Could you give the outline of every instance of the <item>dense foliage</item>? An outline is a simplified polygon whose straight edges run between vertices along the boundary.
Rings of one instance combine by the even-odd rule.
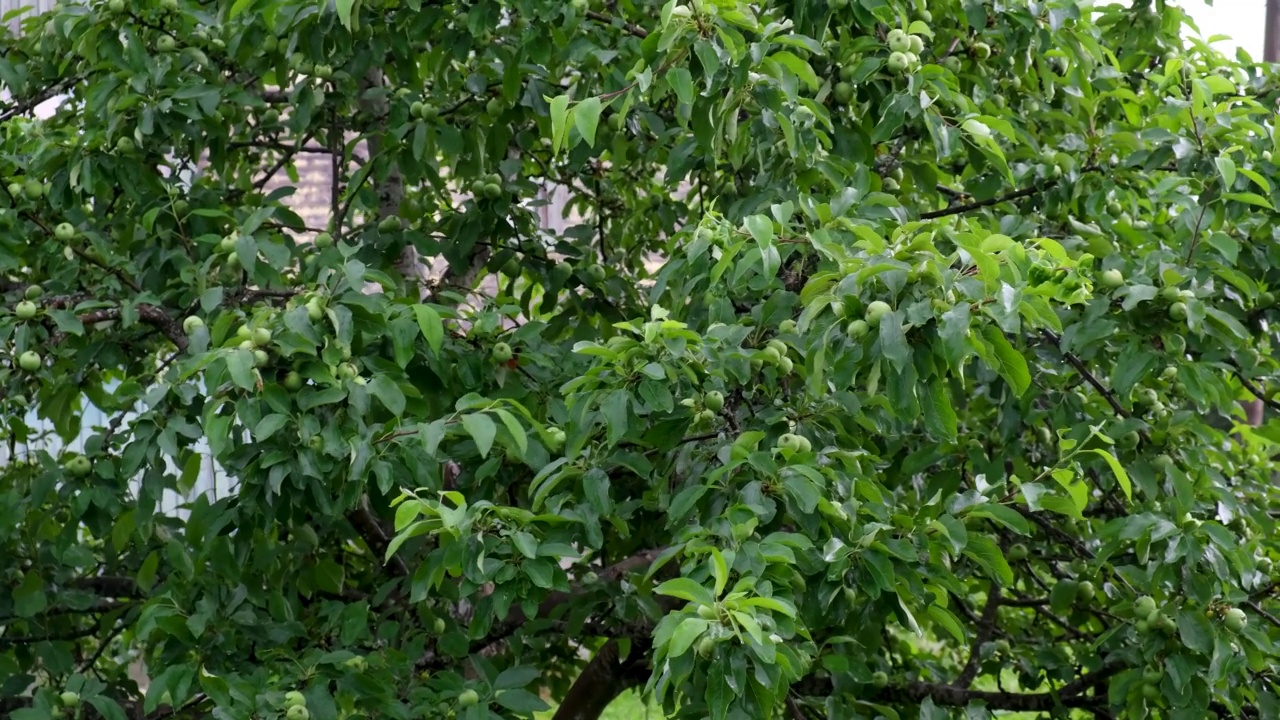
[[[94,0],[19,19],[23,32],[0,35],[0,286],[0,437],[12,448],[41,448],[36,419],[81,448],[15,457],[0,472],[0,611],[0,709],[16,718],[516,718],[558,705],[557,718],[593,718],[623,689],[641,687],[677,718],[1121,717],[1277,717],[1280,626],[1273,588],[1276,420],[1249,425],[1239,403],[1267,393],[1280,248],[1275,235],[1279,86],[1272,68],[1181,41],[1186,16],[1161,0],[1092,7],[1074,0],[671,0],[333,0]],[[303,155],[323,157],[334,173],[325,227],[308,227],[275,184]],[[237,483],[232,495],[198,494],[181,513],[159,511],[165,491],[190,491],[205,454]],[[540,188],[568,193],[568,230],[541,229]],[[52,96],[64,98],[51,118],[32,111]],[[110,420],[88,428],[89,403]]]

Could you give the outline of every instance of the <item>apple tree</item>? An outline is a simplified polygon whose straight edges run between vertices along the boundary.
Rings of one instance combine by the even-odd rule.
[[[572,0],[90,0],[17,15],[0,39],[0,435],[9,449],[0,477],[0,709],[14,718],[593,719],[623,690],[644,692],[671,718],[1280,717],[1275,512],[1274,288],[1278,286],[1276,70],[1184,38],[1187,16],[1166,0],[1107,5],[1066,0]],[[319,220],[304,217],[294,196],[302,157],[328,168]],[[197,492],[208,462],[236,484],[231,494]],[[563,199],[564,220],[546,228],[548,193]],[[1258,399],[1269,412],[1250,423],[1240,404]],[[177,512],[161,504],[174,491],[191,499]]]

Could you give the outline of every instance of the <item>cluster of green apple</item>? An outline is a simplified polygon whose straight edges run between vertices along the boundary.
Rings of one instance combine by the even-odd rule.
[[[15,201],[24,198],[30,201],[37,201],[47,196],[49,192],[50,188],[49,184],[33,178],[27,178],[24,180],[14,180],[8,183],[7,188],[7,192]]]
[[[496,173],[491,173],[483,177],[474,180],[469,184],[469,189],[473,197],[478,198],[482,197],[491,200],[495,200],[501,197],[503,193],[502,178],[500,174]]]
[[[284,699],[285,708],[286,708],[285,716],[287,720],[309,720],[310,713],[306,705],[306,698],[301,692],[294,690],[286,693]]]
[[[920,66],[920,55],[924,49],[924,41],[919,35],[909,34],[898,27],[888,32],[886,39],[890,52],[887,62],[888,69],[895,74],[902,74],[913,71]]]
[[[411,117],[428,122],[435,121],[439,116],[439,109],[435,106],[429,103],[422,101],[413,101],[410,105],[410,113]]]
[[[24,294],[24,299],[16,304],[13,311],[16,318],[24,322],[34,319],[38,313],[38,306],[34,301],[40,298],[43,294],[43,289],[37,284],[29,285]],[[43,366],[43,358],[37,351],[28,350],[21,353],[17,359],[17,366],[27,372],[35,372]]]
[[[723,393],[717,390],[712,390],[705,393],[697,393],[680,401],[681,406],[697,410],[694,416],[696,422],[709,423],[725,408],[725,399]],[[778,341],[781,346],[785,349],[785,345]]]
[[[751,360],[752,369],[760,370],[766,363],[776,367],[780,375],[788,375],[794,370],[794,361],[788,356],[789,348],[786,343],[777,338],[772,338],[766,343],[765,347],[759,350]]]
[[[60,720],[67,716],[67,712],[76,713],[81,704],[81,697],[77,692],[66,690],[58,694],[58,704],[50,708],[50,716],[54,720]]]

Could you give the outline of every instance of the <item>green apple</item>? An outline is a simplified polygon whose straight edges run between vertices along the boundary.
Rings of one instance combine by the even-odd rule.
[[[286,693],[284,698],[285,704],[288,707],[304,706],[306,703],[306,698],[301,692],[294,690]]]
[[[1185,320],[1187,316],[1187,305],[1180,301],[1178,302],[1174,302],[1169,308],[1168,312],[1170,319],[1177,321]]]
[[[38,307],[35,303],[28,300],[18,302],[14,309],[14,313],[19,320],[29,320],[35,317],[38,311]]]
[[[41,198],[45,193],[45,185],[36,179],[27,179],[23,186],[23,192],[26,197],[31,200],[35,200]]]
[[[433,627],[434,631],[437,635],[442,634],[446,631],[447,627],[445,620],[442,618],[438,617],[434,619]]]
[[[293,705],[288,708],[286,712],[286,720],[309,720],[310,716],[309,711],[305,705]]]
[[[183,324],[184,333],[188,335],[194,334],[196,331],[205,326],[204,322],[200,317],[192,315],[184,319]]]
[[[127,136],[122,136],[117,141],[115,148],[119,153],[126,154],[133,152],[136,148],[136,145],[133,139]]]
[[[858,319],[849,323],[846,330],[849,337],[856,340],[864,337],[870,332],[870,325],[864,320]]]
[[[924,43],[922,38],[917,35],[909,35],[909,52],[918,56],[924,49]]]
[[[18,359],[18,364],[21,369],[29,372],[33,372],[39,369],[42,364],[42,359],[39,353],[32,351],[26,351],[21,354]]]
[[[313,321],[319,321],[324,315],[324,309],[319,300],[315,298],[311,298],[305,305],[309,319]]]
[[[900,74],[906,71],[910,65],[909,59],[906,53],[895,51],[890,54],[887,62],[887,66],[892,73]]]
[[[903,30],[896,28],[889,31],[886,37],[887,44],[891,51],[895,53],[905,53],[911,50],[910,36]]]
[[[331,234],[327,232],[322,232],[317,235],[314,241],[315,246],[322,249],[330,247],[333,245],[333,238]]]
[[[1018,543],[1011,546],[1006,554],[1009,561],[1019,561],[1024,560],[1028,557],[1029,553],[1028,547],[1024,544]]]
[[[459,694],[457,702],[459,706],[464,708],[476,705],[479,701],[479,695],[474,689],[468,689]]]
[[[92,463],[86,456],[77,454],[67,460],[65,466],[66,470],[74,477],[86,477],[92,470]]]
[[[989,58],[992,51],[991,46],[984,42],[977,42],[972,45],[971,49],[975,57],[981,60]]]
[[[176,42],[174,37],[165,33],[156,39],[156,48],[159,52],[168,53],[173,52],[176,47]]]
[[[1124,285],[1125,279],[1123,273],[1119,270],[1114,268],[1104,271],[1099,277],[1099,284],[1105,288],[1112,289],[1116,289]]]
[[[552,450],[556,450],[563,446],[566,439],[565,431],[555,426],[547,428],[547,434],[548,448]]]
[[[1096,586],[1090,581],[1086,580],[1079,583],[1077,591],[1077,599],[1086,602],[1092,600],[1096,595]]]
[[[504,104],[502,100],[496,97],[491,99],[486,103],[485,110],[490,117],[496,116],[502,113],[504,109]]]
[[[108,9],[115,14],[120,14],[124,13],[126,5],[125,0],[109,0],[108,5]]]
[[[506,342],[498,342],[492,347],[491,354],[493,360],[499,363],[505,363],[511,360],[513,356],[513,350]]]
[[[1231,608],[1224,614],[1223,618],[1224,626],[1229,630],[1233,632],[1239,632],[1247,625],[1247,617],[1243,610],[1239,608]]]
[[[888,684],[888,675],[883,671],[877,671],[872,674],[871,683],[875,688],[885,688]]]
[[[366,659],[362,656],[355,656],[345,661],[344,665],[349,668],[357,672],[363,672],[367,666]]]
[[[697,651],[700,657],[707,659],[711,657],[714,653],[716,643],[714,638],[707,634],[706,636],[702,637],[697,646]]]
[[[848,81],[840,81],[834,86],[833,93],[835,100],[841,104],[847,104],[852,100],[854,93],[854,88]]]
[[[603,266],[599,264],[592,264],[587,268],[586,273],[587,277],[595,283],[599,283],[604,281],[606,277],[606,272]]]
[[[799,436],[789,433],[785,433],[778,438],[775,445],[776,449],[792,452],[799,452],[800,448]]]
[[[868,325],[878,325],[883,317],[893,310],[887,303],[877,300],[870,303],[867,308],[865,315],[865,319]]]
[[[78,693],[71,691],[64,691],[59,696],[59,700],[63,707],[74,708],[80,704],[80,697]]]
[[[349,362],[344,362],[339,365],[336,372],[338,379],[349,380],[354,378],[358,375],[358,370],[355,365]]]
[[[482,189],[482,194],[488,199],[493,200],[502,196],[502,188],[499,184],[493,183],[485,183]]]
[[[270,330],[262,327],[253,329],[251,337],[252,342],[257,346],[261,346],[266,345],[271,342],[272,334]]]
[[[398,232],[403,228],[401,220],[398,216],[393,215],[382,219],[377,226],[380,233],[387,233]]]
[[[696,612],[699,617],[706,620],[712,620],[718,618],[718,612],[715,606],[703,604],[697,607]]]
[[[36,300],[43,296],[44,292],[43,288],[37,284],[29,285],[24,293],[24,298],[28,300]]]
[[[791,373],[794,368],[794,364],[791,358],[787,357],[781,357],[778,362],[778,367],[781,374],[786,375]]]
[[[793,333],[797,331],[798,327],[796,321],[792,319],[786,319],[781,322],[778,329],[780,333]]]
[[[74,226],[67,222],[63,222],[55,226],[54,233],[56,238],[62,242],[69,242],[76,238],[76,230]]]
[[[255,349],[253,352],[256,367],[264,367],[269,363],[270,359],[268,353],[260,349]]]
[[[1145,595],[1138,597],[1134,604],[1134,613],[1136,617],[1143,618],[1148,618],[1156,614],[1158,610],[1155,599],[1150,596]]]
[[[724,395],[718,391],[710,391],[704,397],[704,404],[707,409],[717,413],[724,409],[725,403]]]
[[[303,384],[302,376],[296,371],[289,371],[285,376],[283,383],[285,388],[291,391],[299,390]]]

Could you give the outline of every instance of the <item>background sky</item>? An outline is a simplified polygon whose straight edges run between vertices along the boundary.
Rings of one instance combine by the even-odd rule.
[[[1203,0],[1182,0],[1181,5],[1194,19],[1201,32],[1201,36],[1206,39],[1215,35],[1230,35],[1232,40],[1215,43],[1215,47],[1226,54],[1233,56],[1237,47],[1243,48],[1256,60],[1261,59],[1264,32],[1265,0],[1215,0],[1211,7]]]

